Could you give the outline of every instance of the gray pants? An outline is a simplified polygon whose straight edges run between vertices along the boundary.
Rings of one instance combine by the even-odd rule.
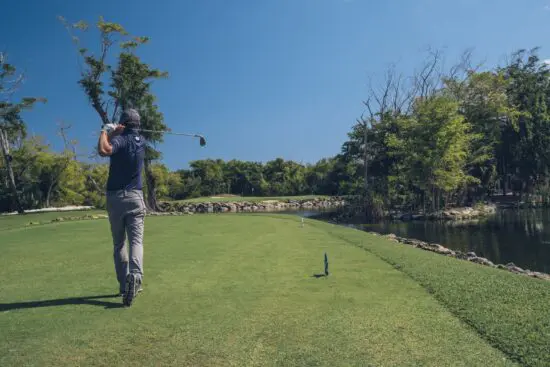
[[[144,222],[146,211],[142,190],[120,190],[118,191],[108,191],[106,197],[106,205],[109,218],[114,247],[114,251],[113,255],[116,274],[120,289],[120,293],[125,291],[125,283],[127,274],[132,273],[136,274],[141,281],[143,277],[143,244]],[[129,255],[126,243],[126,236],[128,237],[129,249]]]

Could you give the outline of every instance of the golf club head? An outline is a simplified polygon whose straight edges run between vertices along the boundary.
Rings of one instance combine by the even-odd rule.
[[[206,141],[204,137],[200,136],[199,139],[200,137],[200,146],[203,147],[206,145]]]

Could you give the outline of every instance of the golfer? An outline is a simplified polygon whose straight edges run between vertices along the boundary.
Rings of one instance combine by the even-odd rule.
[[[120,291],[125,306],[131,306],[132,302],[141,288],[143,277],[143,246],[144,220],[146,212],[142,188],[142,174],[145,150],[145,141],[138,131],[140,124],[140,115],[134,108],[123,111],[118,124],[107,124],[103,126],[98,143],[98,151],[101,157],[110,157],[110,165],[106,191],[106,203],[114,248],[114,263]],[[126,237],[128,235],[129,251],[125,243]]]

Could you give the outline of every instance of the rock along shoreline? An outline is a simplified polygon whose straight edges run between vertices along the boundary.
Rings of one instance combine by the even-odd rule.
[[[548,281],[550,281],[550,274],[547,274],[524,269],[517,266],[513,263],[509,263],[505,265],[499,264],[495,264],[486,258],[477,256],[474,252],[469,252],[465,253],[460,251],[455,251],[438,244],[429,243],[414,239],[399,237],[394,234],[383,235],[375,232],[367,232],[373,235],[383,237],[391,241],[409,245],[418,248],[458,259],[472,262],[478,264],[508,271],[513,273],[532,277]]]
[[[274,212],[287,210],[310,209],[329,209],[344,206],[346,202],[343,198],[337,197],[331,197],[327,198],[298,199],[276,200],[250,201],[228,202],[199,202],[195,203],[189,202],[159,202],[160,213],[150,213],[150,215],[176,215],[180,213],[189,214],[209,213],[244,212]]]

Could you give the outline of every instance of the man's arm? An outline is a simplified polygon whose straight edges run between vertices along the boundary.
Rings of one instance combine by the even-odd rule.
[[[101,130],[98,145],[98,152],[100,156],[104,157],[109,156],[115,153],[117,147],[115,141],[114,147],[112,143],[112,139],[118,135],[123,131],[124,127],[120,125],[119,124],[115,130],[112,133],[110,137],[105,131]]]
[[[107,134],[105,131],[101,131],[98,143],[98,152],[101,157],[111,156],[112,152],[112,146],[110,142]]]

